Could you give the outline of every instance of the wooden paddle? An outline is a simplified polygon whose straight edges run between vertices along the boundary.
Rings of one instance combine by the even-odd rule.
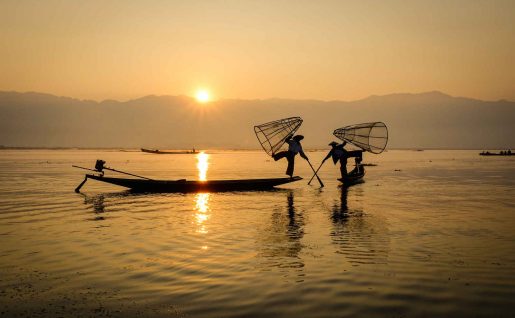
[[[317,174],[320,169],[325,162],[326,161],[322,161],[320,165],[315,172],[315,173],[311,178],[308,183],[309,186],[310,184],[316,175],[318,178],[318,175]]]
[[[323,186],[324,188],[324,185],[322,181],[318,175],[317,174],[317,170],[316,172],[309,160],[307,158],[307,161],[314,173],[314,174],[317,178],[322,188]]]

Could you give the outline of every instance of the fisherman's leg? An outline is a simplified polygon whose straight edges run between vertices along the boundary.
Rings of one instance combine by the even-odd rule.
[[[290,154],[288,155],[287,156],[288,164],[286,172],[286,174],[292,177],[294,172],[294,161],[295,155]]]
[[[346,168],[347,163],[347,159],[346,158],[344,159],[340,159],[340,167],[341,177],[343,178],[347,176],[347,166]]]
[[[282,151],[280,152],[279,152],[274,155],[273,156],[274,160],[277,161],[280,159],[281,159],[287,156],[288,155],[288,151]]]

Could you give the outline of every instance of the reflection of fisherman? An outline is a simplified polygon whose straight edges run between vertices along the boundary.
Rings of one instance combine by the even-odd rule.
[[[291,135],[286,138],[285,142],[288,143],[289,147],[287,151],[282,151],[274,155],[273,156],[274,160],[276,161],[282,158],[286,157],[288,162],[286,174],[293,178],[295,156],[298,154],[307,161],[308,157],[304,153],[300,141],[305,137],[301,135],[291,136]]]
[[[334,141],[329,144],[332,148],[327,155],[323,160],[323,162],[324,162],[332,156],[333,162],[335,165],[339,160],[340,164],[340,168],[341,176],[343,179],[347,174],[347,170],[346,166],[347,164],[348,152],[344,147],[346,144],[346,142],[341,143],[343,144],[338,144],[338,143]]]

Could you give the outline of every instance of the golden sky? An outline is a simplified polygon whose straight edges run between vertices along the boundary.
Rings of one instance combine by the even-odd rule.
[[[205,88],[216,98],[239,98],[246,99],[278,97],[299,99],[352,100],[372,95],[439,90],[449,94],[491,100],[504,99],[515,100],[515,1],[478,0],[374,1],[235,0],[135,1],[22,1],[1,0],[0,5],[0,90],[36,91],[87,99],[128,99],[150,94],[193,95],[200,88]]]

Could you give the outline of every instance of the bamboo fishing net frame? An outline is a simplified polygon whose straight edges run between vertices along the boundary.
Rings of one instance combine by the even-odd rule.
[[[282,119],[273,121],[259,125],[254,126],[254,131],[259,141],[261,146],[268,155],[272,156],[280,150],[284,144],[288,136],[292,136],[298,129],[301,125],[303,121],[300,117],[290,117]]]
[[[376,154],[382,153],[386,147],[388,140],[388,130],[385,124],[381,122],[374,122],[370,123],[365,123],[347,126],[337,129],[332,134],[341,140],[348,142],[366,151]]]

